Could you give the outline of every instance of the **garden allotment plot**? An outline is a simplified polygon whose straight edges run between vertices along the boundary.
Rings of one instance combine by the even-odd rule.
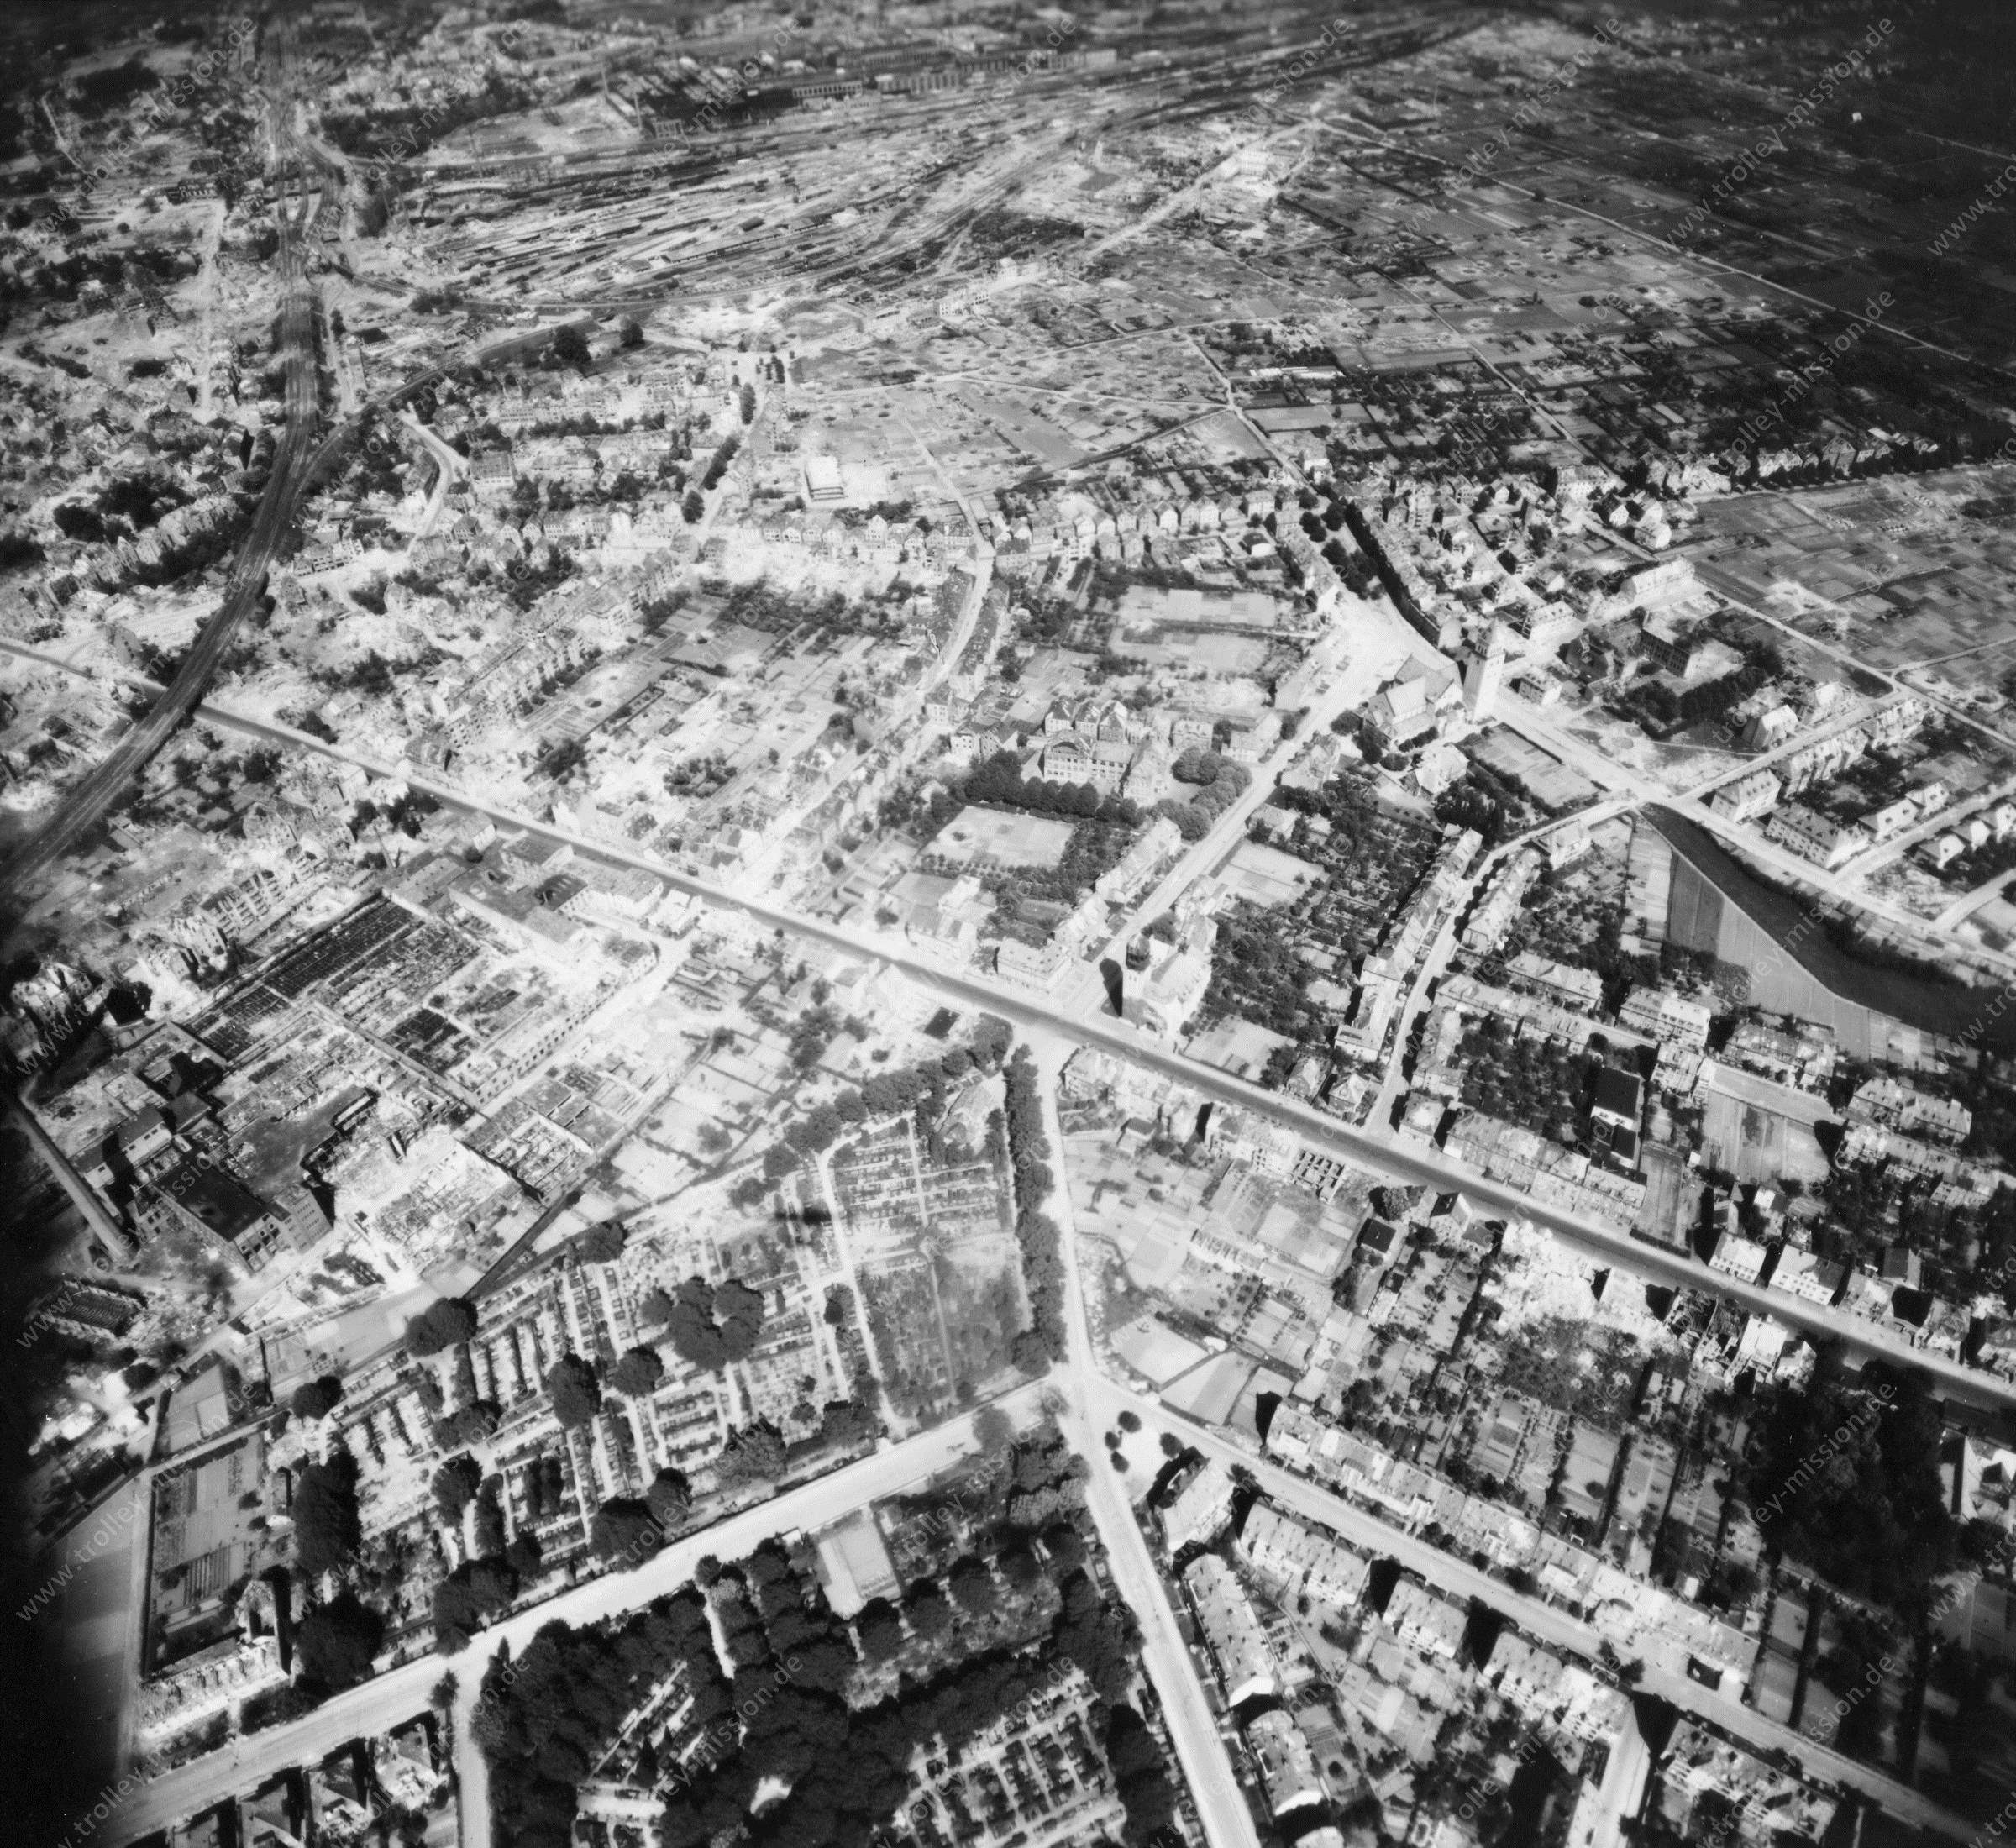
[[[938,1158],[920,1139],[916,1118],[907,1115],[838,1147],[829,1167],[832,1209],[857,1268],[877,1363],[892,1408],[907,1417],[932,1416],[981,1395],[1010,1364],[1010,1348],[1025,1319],[1018,1256],[1012,1235],[1005,1173],[993,1139],[980,1158],[960,1160],[956,1151]]]

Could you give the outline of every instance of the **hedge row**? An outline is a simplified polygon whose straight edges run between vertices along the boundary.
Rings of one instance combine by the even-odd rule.
[[[1059,1227],[1037,1207],[1054,1184],[1033,1058],[1026,1046],[1017,1049],[1005,1069],[1005,1120],[1016,1209],[1016,1228],[1031,1305],[1032,1325],[1016,1337],[1014,1358],[1026,1370],[1039,1373],[1065,1357],[1064,1282]]]

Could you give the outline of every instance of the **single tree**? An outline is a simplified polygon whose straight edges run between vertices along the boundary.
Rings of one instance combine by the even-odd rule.
[[[442,1520],[459,1525],[463,1510],[475,1496],[483,1481],[480,1467],[470,1456],[465,1454],[448,1460],[436,1471],[432,1485]]]
[[[662,1468],[648,1492],[647,1501],[654,1519],[666,1530],[672,1530],[684,1523],[691,1506],[691,1490],[686,1476],[675,1467]]]
[[[990,1457],[1005,1457],[1014,1440],[1015,1426],[1006,1413],[996,1405],[990,1404],[982,1406],[974,1415],[973,1430],[977,1447],[981,1455]]]
[[[952,1609],[935,1580],[925,1579],[914,1582],[906,1596],[906,1613],[913,1629],[928,1641],[940,1639],[949,1630],[953,1620]]]
[[[869,1599],[857,1614],[855,1623],[864,1657],[871,1662],[887,1662],[900,1652],[904,1641],[903,1625],[896,1611],[885,1598]]]
[[[967,1555],[954,1562],[947,1578],[953,1598],[967,1612],[979,1615],[992,1609],[998,1599],[995,1578],[984,1562],[974,1556]]]
[[[601,1410],[601,1389],[594,1370],[588,1362],[576,1354],[563,1354],[549,1371],[546,1383],[558,1421],[565,1428],[578,1428],[587,1425]]]
[[[665,1371],[664,1362],[656,1349],[648,1347],[637,1347],[622,1354],[609,1373],[608,1384],[612,1389],[625,1396],[634,1398],[648,1396],[662,1381]]]

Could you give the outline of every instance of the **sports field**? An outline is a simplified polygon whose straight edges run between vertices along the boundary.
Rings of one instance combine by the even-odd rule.
[[[1071,822],[974,805],[966,806],[941,829],[932,843],[932,852],[962,864],[984,863],[1006,867],[1054,867],[1061,858],[1073,832]]]

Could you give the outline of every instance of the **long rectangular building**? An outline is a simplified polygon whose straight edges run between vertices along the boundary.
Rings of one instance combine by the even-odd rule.
[[[1360,1603],[1369,1574],[1369,1561],[1320,1529],[1312,1528],[1263,1504],[1251,1509],[1240,1541],[1257,1572],[1286,1586],[1300,1586],[1312,1599],[1345,1609]]]

